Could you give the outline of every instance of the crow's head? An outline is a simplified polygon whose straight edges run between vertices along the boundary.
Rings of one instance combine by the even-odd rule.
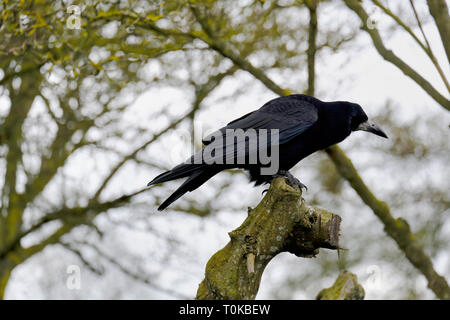
[[[388,138],[386,134],[375,124],[369,121],[367,116],[362,108],[357,104],[350,103],[352,110],[351,115],[351,130],[356,131],[360,130],[370,132],[379,136],[386,138]]]

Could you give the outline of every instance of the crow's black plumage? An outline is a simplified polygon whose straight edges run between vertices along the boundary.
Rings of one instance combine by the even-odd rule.
[[[344,140],[352,131],[363,130],[387,138],[386,134],[374,124],[369,124],[367,116],[361,107],[357,104],[342,101],[332,102],[323,102],[307,95],[295,94],[274,99],[266,103],[259,109],[231,122],[203,140],[205,147],[187,161],[156,177],[150,182],[148,186],[180,178],[188,177],[184,183],[167,199],[160,206],[157,210],[162,210],[187,192],[193,191],[219,172],[231,168],[241,168],[250,172],[250,179],[257,185],[268,183],[276,176],[285,176],[290,183],[301,187],[303,184],[292,176],[288,171],[301,160],[314,152],[328,147]],[[278,146],[278,154],[279,168],[277,174],[265,175],[261,173],[261,168],[268,166],[259,162],[250,164],[249,160],[239,164],[233,161],[238,159],[240,150],[247,160],[256,150],[249,147],[248,140],[225,142],[225,136],[228,132],[240,129],[246,132],[252,129],[261,133],[264,129],[278,129],[279,135],[278,144],[268,138],[267,143],[257,142],[257,149]],[[215,149],[224,160],[223,164],[213,163],[206,161],[195,161],[205,156],[205,148]],[[222,142],[216,137],[224,137]]]

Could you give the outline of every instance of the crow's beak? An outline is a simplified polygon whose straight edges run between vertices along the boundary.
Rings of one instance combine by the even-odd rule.
[[[386,138],[388,138],[388,136],[376,125],[367,121],[362,123],[356,128],[356,130],[360,130],[370,132],[376,135]]]

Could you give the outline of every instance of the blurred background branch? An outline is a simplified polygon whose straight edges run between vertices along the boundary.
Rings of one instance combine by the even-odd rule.
[[[443,95],[428,81],[419,73],[390,50],[386,48],[381,36],[376,27],[368,27],[367,22],[371,19],[358,0],[344,0],[347,6],[357,14],[361,21],[361,29],[365,31],[369,34],[378,53],[387,61],[393,64],[407,76],[411,78],[415,82],[431,97],[445,109],[450,110],[450,100]],[[430,48],[428,46],[427,51],[429,57],[437,69],[446,86],[448,92],[450,93],[450,88],[447,80],[443,73]],[[448,37],[442,39],[444,46],[447,46],[446,42],[448,42]],[[448,19],[448,10],[444,10],[444,14],[446,11]]]

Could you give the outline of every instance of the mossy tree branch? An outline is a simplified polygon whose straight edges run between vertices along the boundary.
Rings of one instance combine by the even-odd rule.
[[[338,249],[339,231],[341,218],[333,213],[306,205],[301,196],[301,191],[288,186],[282,178],[277,178],[272,183],[266,195],[257,207],[249,210],[248,216],[241,226],[229,233],[230,241],[225,247],[212,256],[206,266],[205,279],[200,283],[197,293],[196,299],[255,299],[263,272],[267,264],[278,254],[282,252],[289,252],[297,256],[308,258],[316,256],[319,252],[319,248]]]
[[[333,285],[329,288],[321,290],[317,296],[316,300],[360,300],[364,299],[365,293],[363,288],[357,281],[356,275],[352,273],[345,270],[342,270]]]

